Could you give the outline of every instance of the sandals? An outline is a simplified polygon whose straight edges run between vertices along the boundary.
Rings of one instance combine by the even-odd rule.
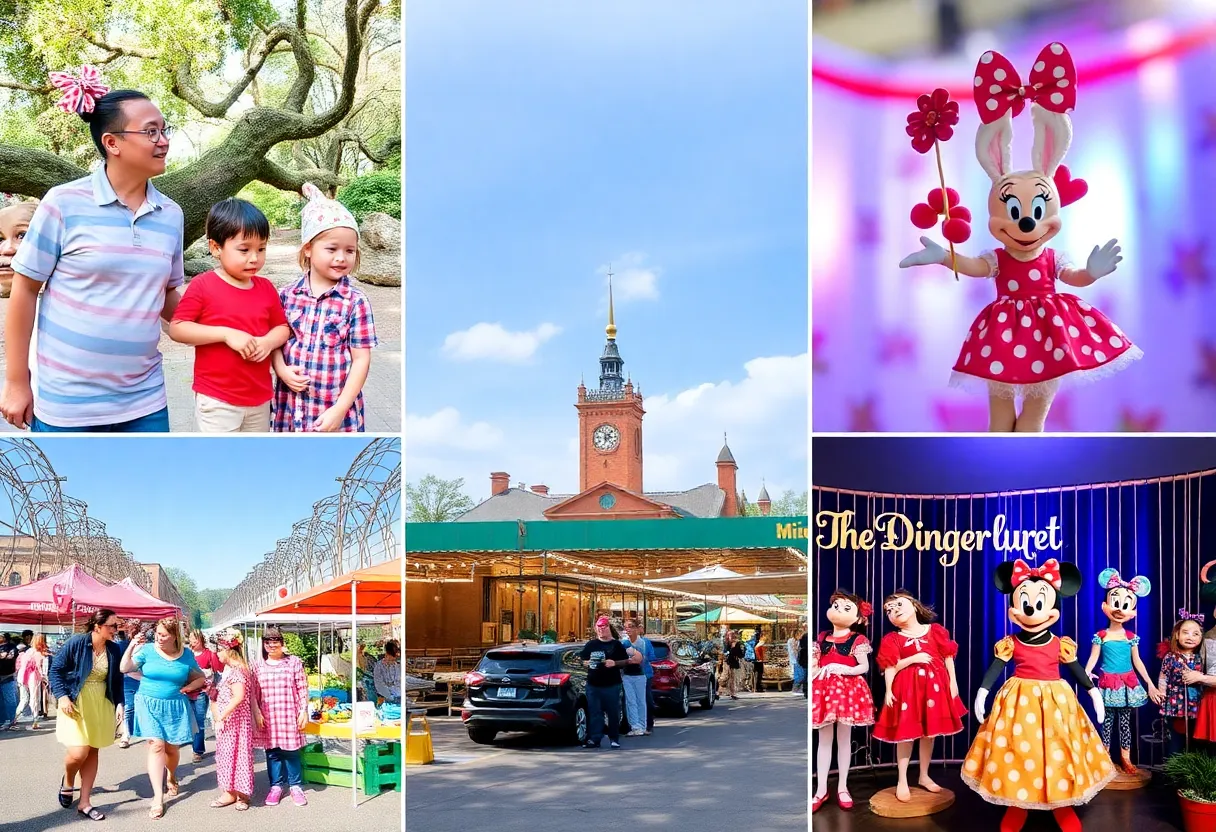
[[[244,812],[248,810],[250,806],[248,801],[242,800],[237,800],[236,803],[236,811]]]
[[[192,763],[197,764],[202,762],[204,758],[204,754],[195,753],[192,757]]]
[[[163,803],[159,804],[153,803],[149,811],[149,817],[154,820],[162,818],[164,814],[164,807]]]
[[[130,744],[129,740],[124,738],[125,739],[120,740],[118,744],[120,748],[124,749],[129,748]]]
[[[175,777],[168,777],[165,792],[167,796],[174,797],[178,796],[179,792],[179,784]]]
[[[61,807],[65,809],[70,808],[73,798],[74,792],[74,788],[66,787],[65,776],[61,780],[61,785],[58,791],[58,801]]]
[[[217,798],[209,804],[209,808],[222,808],[227,807],[239,802],[236,800],[231,800],[225,801],[221,798]]]
[[[94,821],[100,821],[105,820],[106,816],[95,807],[90,807],[87,811],[82,809],[77,809],[78,814]]]

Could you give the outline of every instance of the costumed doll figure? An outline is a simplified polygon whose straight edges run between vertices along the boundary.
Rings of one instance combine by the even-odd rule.
[[[1203,643],[1202,626],[1205,616],[1180,609],[1178,613],[1179,618],[1172,629],[1169,641],[1163,644],[1158,687],[1164,694],[1164,700],[1161,704],[1161,713],[1169,722],[1171,731],[1166,754],[1172,755],[1185,749],[1187,738],[1192,736],[1191,728],[1195,722],[1203,689],[1203,658],[1199,650]]]
[[[1184,673],[1183,679],[1189,685],[1200,685],[1202,690],[1194,727],[1194,739],[1210,743],[1216,743],[1216,625],[1205,632],[1199,651],[1202,664],[1202,675],[1198,675],[1191,671]],[[1200,601],[1204,604],[1216,604],[1216,582],[1209,582],[1207,575],[1211,566],[1216,565],[1216,560],[1205,564],[1201,571]]]
[[[998,591],[1010,597],[1009,619],[1020,631],[999,641],[994,648],[995,658],[984,677],[975,699],[975,714],[984,721],[963,762],[962,779],[987,802],[1008,807],[1000,825],[1001,832],[1018,832],[1026,822],[1029,810],[1051,810],[1063,832],[1079,832],[1082,827],[1073,807],[1087,803],[1115,776],[1116,770],[1091,721],[1080,706],[1070,683],[1061,679],[1060,664],[1066,665],[1077,683],[1089,691],[1099,723],[1105,717],[1101,693],[1077,659],[1077,645],[1072,639],[1059,637],[1049,630],[1060,618],[1060,599],[1078,594],[1083,580],[1078,567],[1051,558],[1035,568],[1020,559],[998,565],[993,576]],[[1011,661],[1015,672],[995,694],[991,712],[984,718],[988,693]]]
[[[1129,581],[1122,579],[1116,569],[1110,568],[1101,571],[1098,581],[1107,594],[1101,608],[1111,625],[1094,635],[1092,649],[1084,671],[1089,675],[1099,664],[1099,672],[1096,679],[1104,701],[1105,715],[1101,729],[1103,744],[1112,751],[1113,729],[1117,719],[1119,727],[1120,764],[1125,773],[1134,775],[1138,772],[1131,760],[1132,728],[1131,719],[1134,710],[1146,704],[1149,698],[1159,705],[1164,698],[1161,692],[1153,683],[1138,653],[1139,637],[1124,627],[1136,614],[1137,599],[1148,595],[1151,590],[1151,582],[1145,576],[1136,576]],[[1143,678],[1148,687],[1148,694],[1140,684],[1139,678]]]
[[[991,180],[988,229],[1001,247],[974,257],[955,255],[923,236],[923,250],[905,257],[899,267],[938,264],[975,278],[995,278],[997,299],[982,310],[968,332],[952,371],[951,386],[974,386],[989,393],[990,432],[1042,432],[1053,399],[1061,383],[1101,378],[1121,369],[1143,354],[1114,323],[1078,296],[1056,291],[1057,281],[1081,288],[1113,272],[1122,258],[1116,239],[1091,250],[1084,269],[1070,268],[1061,254],[1045,245],[1061,231],[1060,208],[1082,197],[1087,187],[1082,180],[1072,180],[1061,163],[1073,139],[1069,113],[1076,105],[1077,75],[1070,54],[1062,44],[1052,43],[1042,50],[1025,84],[1008,59],[994,50],[983,53],[976,68],[973,93],[982,123],[976,137],[977,159]],[[1029,103],[1034,133],[1031,170],[1013,171],[1011,160],[1013,118]],[[1015,405],[1018,395],[1023,399],[1021,413]]]
[[[928,776],[934,737],[952,735],[963,731],[962,718],[968,711],[959,697],[954,660],[959,648],[944,627],[935,623],[936,614],[905,590],[898,590],[884,600],[884,612],[896,631],[883,636],[877,656],[878,668],[883,671],[886,688],[884,704],[873,732],[874,739],[895,744],[898,770],[897,798],[905,803],[912,800],[907,778],[913,743],[919,742],[920,786],[933,793],[942,789]]]
[[[853,594],[838,590],[830,596],[827,617],[832,626],[832,632],[822,631],[810,648],[810,673],[812,681],[811,726],[819,732],[818,765],[818,788],[812,803],[812,814],[828,799],[828,778],[834,739],[837,747],[838,782],[837,801],[842,810],[850,810],[853,806],[847,783],[852,750],[851,733],[854,726],[868,726],[874,723],[875,707],[870,688],[865,676],[869,669],[869,655],[873,649],[865,634],[872,611],[871,605]]]

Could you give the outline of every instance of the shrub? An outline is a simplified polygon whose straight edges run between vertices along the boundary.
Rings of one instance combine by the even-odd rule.
[[[356,178],[337,192],[337,199],[349,209],[358,221],[362,222],[366,215],[373,212],[381,212],[401,220],[401,177],[399,172],[387,171],[380,171]]]
[[[1210,803],[1216,802],[1216,759],[1203,752],[1189,751],[1173,755],[1166,760],[1165,771],[1167,776],[1184,796],[1195,801]]]
[[[290,192],[282,191],[275,187],[261,182],[251,182],[237,194],[238,198],[243,199],[257,206],[266,216],[272,228],[298,228],[300,224],[300,216],[303,199],[300,195]]]

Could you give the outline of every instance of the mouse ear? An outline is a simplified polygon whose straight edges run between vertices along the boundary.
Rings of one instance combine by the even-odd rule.
[[[976,152],[977,160],[993,182],[995,182],[1011,171],[1011,157],[1013,136],[1012,115],[1008,112],[989,124],[981,124],[977,131],[976,140]]]
[[[1069,563],[1061,563],[1060,567],[1061,585],[1059,591],[1060,597],[1072,597],[1079,593],[1082,586],[1082,574],[1079,568],[1075,564]]]
[[[1009,595],[1013,592],[1012,576],[1015,565],[1011,562],[1003,562],[996,567],[993,575],[995,587],[1003,594]]]

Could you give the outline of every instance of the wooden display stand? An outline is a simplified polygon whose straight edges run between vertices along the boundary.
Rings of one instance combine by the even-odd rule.
[[[955,795],[950,789],[942,788],[940,792],[934,793],[913,785],[911,789],[911,801],[901,802],[896,796],[895,786],[878,792],[869,799],[870,809],[875,815],[891,818],[907,818],[920,817],[940,813],[955,803]]]
[[[1151,773],[1143,768],[1138,768],[1136,774],[1129,774],[1121,770],[1118,771],[1115,778],[1106,785],[1105,789],[1114,790],[1133,790],[1143,788],[1147,786],[1151,779]]]

